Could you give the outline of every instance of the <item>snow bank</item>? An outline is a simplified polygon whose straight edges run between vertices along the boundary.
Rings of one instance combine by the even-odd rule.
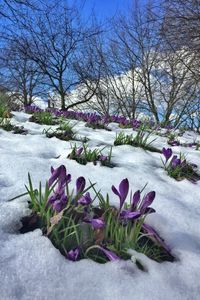
[[[189,299],[198,300],[200,293],[200,228],[199,224],[200,212],[200,183],[195,185],[185,180],[178,182],[168,176],[162,167],[161,155],[157,153],[147,152],[141,149],[128,146],[113,147],[113,162],[118,165],[113,169],[97,166],[90,163],[84,166],[66,158],[70,151],[70,142],[59,141],[55,138],[49,139],[42,134],[44,126],[28,122],[28,115],[21,113],[16,113],[12,122],[22,125],[30,131],[27,136],[17,135],[0,130],[0,244],[0,295],[1,300],[64,299],[76,300],[83,299],[128,300],[136,299],[183,300]],[[139,270],[132,261],[122,261],[101,265],[89,260],[84,260],[75,263],[66,260],[52,244],[49,239],[42,235],[41,229],[22,235],[18,233],[21,218],[29,213],[26,196],[8,203],[7,200],[25,191],[24,184],[27,184],[27,172],[31,174],[34,186],[38,187],[39,180],[44,184],[49,175],[51,165],[57,168],[60,164],[64,164],[72,175],[74,184],[77,177],[82,175],[93,182],[97,182],[96,186],[104,194],[108,192],[111,196],[111,203],[118,205],[118,199],[111,191],[111,184],[118,185],[121,180],[127,177],[133,191],[140,189],[148,182],[146,192],[156,190],[156,198],[153,206],[158,213],[148,216],[147,222],[154,226],[172,249],[172,253],[177,259],[175,263],[165,262],[160,265],[141,254],[132,252],[143,262],[147,269],[146,273]],[[121,130],[114,124],[110,124],[114,131],[96,130],[84,127],[84,122],[78,122],[74,128],[78,135],[87,136],[90,140],[89,147],[102,147],[106,144],[112,145],[117,131]],[[189,148],[173,147],[175,153],[183,152],[187,154],[187,158],[200,166],[200,152]],[[158,148],[166,147],[167,138],[158,137],[154,144]],[[194,135],[188,132],[182,137],[183,141],[193,141]],[[131,133],[132,129],[126,129],[126,133]]]

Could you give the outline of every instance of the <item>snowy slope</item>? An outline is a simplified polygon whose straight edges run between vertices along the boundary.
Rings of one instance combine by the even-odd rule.
[[[13,134],[0,129],[0,246],[0,300],[7,300],[21,299],[26,300],[39,299],[43,300],[64,299],[76,300],[83,299],[128,300],[153,299],[166,300],[171,299],[182,300],[198,300],[200,295],[200,182],[195,185],[185,180],[178,182],[168,176],[162,168],[161,157],[159,153],[146,152],[142,149],[129,146],[123,146],[113,147],[113,162],[118,165],[113,169],[89,163],[85,166],[66,158],[70,151],[70,142],[61,141],[55,138],[49,139],[42,133],[42,129],[49,127],[28,122],[29,115],[22,113],[15,113],[13,123],[22,125],[30,131],[27,136]],[[140,189],[148,182],[145,192],[156,190],[156,198],[152,206],[157,210],[155,214],[148,216],[147,223],[154,226],[172,249],[172,253],[177,259],[175,263],[166,262],[159,264],[140,254],[136,254],[148,269],[147,273],[142,272],[130,261],[125,261],[112,262],[101,265],[89,260],[82,260],[78,262],[71,262],[65,259],[46,237],[42,236],[42,232],[38,230],[21,235],[18,231],[21,225],[19,219],[29,213],[26,196],[8,203],[7,200],[25,191],[24,184],[27,184],[27,173],[31,174],[36,189],[40,180],[44,183],[49,176],[51,166],[58,167],[61,163],[65,165],[69,173],[71,173],[74,184],[77,177],[83,175],[88,181],[97,182],[96,186],[104,194],[109,193],[113,204],[118,205],[118,199],[111,191],[112,184],[117,186],[123,178],[128,178],[133,191]],[[74,128],[78,135],[87,136],[90,140],[88,146],[101,148],[105,145],[112,145],[117,131],[121,131],[114,122],[109,125],[114,131],[96,130],[84,127],[84,122],[72,121]],[[200,171],[200,151],[182,147],[173,147],[175,153],[182,152],[186,154],[189,161],[197,164]],[[166,145],[167,138],[157,136],[154,145],[161,149]],[[193,141],[194,133],[186,132],[181,141]],[[132,129],[126,129],[126,133],[131,133]]]

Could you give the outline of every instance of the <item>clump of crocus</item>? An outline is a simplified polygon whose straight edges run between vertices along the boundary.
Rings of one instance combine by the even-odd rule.
[[[104,166],[112,168],[116,165],[115,164],[111,162],[112,154],[112,145],[108,154],[109,155],[106,155],[102,154],[102,150],[101,149],[101,153],[98,157],[98,161],[100,161],[101,165]]]
[[[22,126],[20,126],[20,127],[16,125],[14,125],[11,123],[11,119],[7,116],[5,117],[0,117],[0,128],[2,128],[2,129],[7,131],[11,131],[15,134],[20,134],[25,135],[29,132]]]
[[[75,139],[75,132],[73,130],[74,125],[73,127],[70,123],[71,122],[61,122],[59,126],[55,129],[51,128],[45,129],[44,128],[43,133],[45,133],[48,138],[56,137],[57,138],[61,140],[67,141]]]
[[[101,155],[101,151],[99,149],[95,149],[93,150],[89,149],[87,144],[82,144],[84,145],[78,148],[77,147],[75,143],[72,147],[71,145],[72,150],[70,154],[69,153],[68,158],[75,160],[79,163],[85,165],[88,163],[86,162],[93,162],[95,165],[97,161],[99,156]]]
[[[46,111],[36,111],[38,112],[34,112],[30,119],[29,120],[29,121],[34,122],[40,124],[51,125],[55,125],[59,123],[59,121],[55,119],[51,113]]]
[[[142,123],[140,120],[134,119],[132,121],[132,125],[133,129],[137,129],[137,128],[141,127]]]
[[[156,139],[155,137],[153,140],[149,141],[149,137],[153,134],[154,130],[149,132],[146,132],[146,127],[143,125],[138,128],[136,136],[133,136],[133,134],[127,135],[125,133],[121,132],[118,134],[116,134],[116,138],[114,142],[115,147],[116,146],[121,145],[130,145],[135,147],[139,147],[149,151],[162,153],[161,152],[161,151],[151,145]]]
[[[44,110],[35,105],[25,105],[24,108],[25,112],[31,114],[38,112],[43,112]]]
[[[87,121],[85,126],[88,127],[95,129],[104,129],[110,131],[112,130],[108,128],[107,125],[109,121],[109,119],[107,115],[103,117],[101,117],[101,116],[94,113],[88,116]]]
[[[172,146],[180,146],[180,142],[177,140],[168,140],[168,144]]]
[[[163,160],[162,160],[164,167],[164,168],[167,172],[169,176],[174,178],[177,180],[187,179],[193,183],[196,183],[199,179],[200,181],[200,175],[196,172],[197,166],[196,164],[189,163],[187,162],[185,157],[180,153],[179,158],[177,155],[173,155],[172,149],[170,148],[164,148],[163,147],[162,152],[165,158],[164,162]]]
[[[75,160],[79,163],[85,165],[88,163],[86,162],[93,162],[95,166],[96,165],[98,160],[101,164],[101,165],[109,167],[114,167],[114,165],[115,164],[111,163],[112,151],[112,147],[111,147],[109,152],[108,155],[106,155],[102,154],[102,152],[106,147],[101,148],[103,149],[95,149],[93,150],[89,149],[88,145],[87,144],[83,144],[83,146],[78,148],[77,147],[75,143],[74,146],[71,147],[72,149],[71,153],[68,156],[68,158]]]
[[[179,146],[186,147],[190,147],[190,148],[197,145],[197,142],[195,140],[192,142],[187,143],[181,142],[174,136],[176,135],[172,135],[172,138],[168,140],[168,144],[171,146]]]
[[[49,237],[52,242],[68,260],[75,261],[85,258],[90,258],[97,262],[103,263],[109,260],[113,261],[121,259],[130,259],[127,249],[134,249],[144,253],[157,261],[169,260],[173,260],[170,250],[166,245],[154,228],[147,224],[145,220],[148,215],[155,212],[151,205],[155,198],[155,191],[152,191],[142,196],[143,191],[137,190],[134,194],[130,193],[130,204],[125,202],[129,193],[129,182],[127,178],[123,179],[118,186],[112,185],[111,189],[113,194],[105,197],[95,189],[94,183],[87,187],[85,178],[81,176],[76,179],[75,188],[71,188],[72,182],[72,178],[63,164],[57,168],[51,167],[51,175],[46,185],[44,193],[42,192],[41,183],[38,190],[33,189],[31,179],[29,174],[29,186],[27,189],[30,196],[30,207],[33,211],[32,216],[36,215],[40,220],[39,224],[43,232]],[[119,200],[119,207],[110,206],[110,198],[116,195]],[[94,204],[94,199],[99,200],[98,204]],[[91,187],[94,193],[94,198],[92,197]]]
[[[104,237],[106,241],[113,241],[113,245],[110,245],[111,249],[115,250],[118,256],[125,258],[123,251],[129,248],[136,249],[141,252],[144,244],[148,247],[146,249],[148,253],[148,250],[149,241],[149,237],[157,247],[162,247],[162,251],[164,251],[166,255],[170,255],[170,250],[154,229],[148,225],[149,231],[152,229],[152,232],[150,233],[148,238],[145,236],[146,232],[144,233],[145,220],[148,215],[155,212],[155,211],[151,206],[155,198],[155,191],[152,191],[146,194],[142,197],[142,191],[138,190],[132,195],[132,190],[131,193],[130,200],[130,204],[125,203],[126,200],[129,193],[129,182],[127,178],[124,178],[119,184],[118,188],[113,185],[112,188],[113,193],[118,196],[119,200],[119,208],[114,208],[110,206],[109,202],[109,198],[108,194],[105,200],[100,193],[98,196],[100,201],[100,209],[105,212],[102,215],[104,219],[106,224],[110,224],[104,229]],[[107,246],[110,244],[108,242]]]
[[[180,142],[178,138],[177,139],[177,135],[173,130],[173,133],[170,129],[166,132],[168,139],[167,143],[171,146],[179,146],[180,144]]]

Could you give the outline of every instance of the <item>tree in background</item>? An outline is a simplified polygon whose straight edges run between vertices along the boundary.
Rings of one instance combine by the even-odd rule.
[[[25,54],[25,48],[22,52],[18,47],[18,42],[13,41],[8,43],[2,53],[2,57],[1,59],[2,65],[5,69],[4,76],[4,84],[9,90],[10,97],[15,101],[24,105],[30,105],[34,102],[35,98],[41,96],[45,91],[45,87],[43,83],[44,76],[38,69],[38,67],[35,62],[31,61]]]
[[[55,5],[47,6],[41,11],[36,11],[28,18],[21,23],[21,31],[15,39],[21,52],[30,60],[34,62],[46,79],[45,84],[52,91],[57,94],[61,101],[61,108],[66,110],[66,97],[70,92],[73,89],[88,77],[88,70],[85,69],[85,76],[83,70],[77,73],[77,62],[80,58],[80,55],[85,46],[90,43],[93,36],[99,33],[99,28],[82,24],[79,12],[76,7],[60,6]]]
[[[163,23],[162,34],[165,39],[167,47],[174,51],[178,55],[180,50],[184,48],[185,54],[188,58],[189,64],[185,59],[184,62],[185,66],[187,66],[192,74],[195,78],[197,82],[200,82],[200,18],[200,0],[164,0],[164,19]],[[191,66],[190,59],[191,55],[194,59],[193,60],[194,63]]]

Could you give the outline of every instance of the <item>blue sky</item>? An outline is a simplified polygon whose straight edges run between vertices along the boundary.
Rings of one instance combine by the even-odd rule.
[[[131,0],[86,0],[85,6],[84,10],[86,14],[89,13],[92,8],[94,8],[95,14],[96,12],[97,17],[101,19],[107,17],[111,17],[115,15],[117,13],[115,12],[125,11],[128,7],[129,3],[130,5]]]
[[[94,9],[94,11],[98,19],[102,19],[112,17],[118,12],[125,12],[125,13],[129,11],[129,7],[131,7],[131,4],[134,4],[134,0],[75,0],[80,3],[86,2],[83,10],[81,12],[87,16],[91,13],[91,9]],[[162,0],[152,0],[152,3],[155,7],[162,3]],[[148,2],[148,0],[137,0],[139,6],[143,6],[144,4]],[[74,2],[74,0],[68,0],[68,2]]]

